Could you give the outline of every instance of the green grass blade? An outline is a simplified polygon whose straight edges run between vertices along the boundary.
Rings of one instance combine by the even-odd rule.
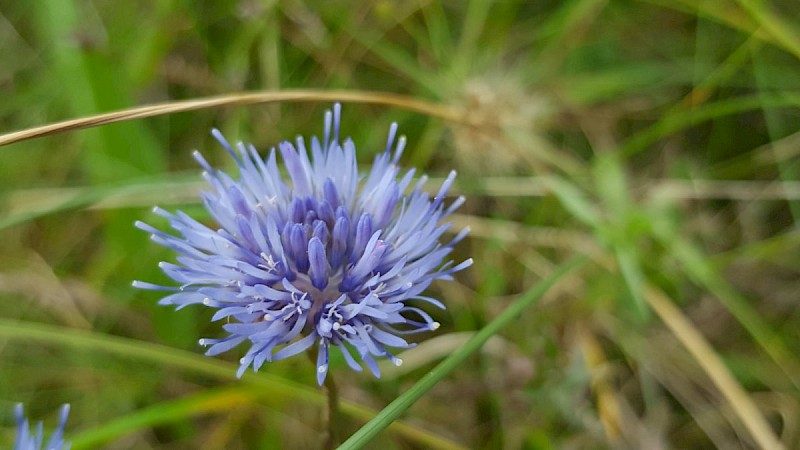
[[[576,185],[564,179],[556,177],[543,177],[542,180],[545,186],[557,197],[564,207],[571,213],[581,222],[593,228],[598,228],[601,224],[601,217],[600,213],[596,207]]]
[[[0,214],[0,230],[32,220],[52,214],[92,207],[104,209],[140,207],[198,201],[200,191],[204,185],[195,179],[199,178],[194,174],[186,176],[175,174],[167,176],[154,176],[142,177],[126,181],[121,184],[110,184],[99,186],[89,186],[58,188],[38,190],[21,190],[9,193],[6,199],[14,199],[14,203],[26,205],[25,208],[13,208]]]
[[[623,143],[621,147],[621,153],[627,157],[644,150],[650,145],[662,138],[702,122],[725,116],[765,108],[774,108],[797,107],[800,103],[800,96],[793,93],[780,93],[772,95],[763,95],[745,96],[707,104],[688,111],[682,111],[676,114],[666,116],[655,124],[636,134]]]
[[[452,32],[448,21],[448,17],[441,3],[437,2],[431,2],[419,9],[424,19],[424,26],[425,36],[418,36],[417,42],[430,42],[430,50],[435,56],[436,61],[444,61],[451,57],[454,51]]]
[[[782,82],[783,74],[772,69],[771,61],[758,51],[752,50],[753,70],[756,83],[759,88],[759,95],[766,96],[771,84]],[[766,127],[771,142],[775,143],[797,131],[795,120],[787,119],[781,115],[782,111],[777,111],[770,108],[762,108]],[[790,182],[800,178],[800,166],[795,159],[779,159],[775,154],[775,162],[781,180]],[[795,225],[800,223],[800,202],[787,200]]]
[[[460,38],[455,53],[452,57],[452,63],[456,73],[462,76],[469,74],[471,67],[475,60],[476,52],[478,48],[476,44],[487,23],[487,17],[493,2],[478,0],[469,1],[466,10]]]
[[[797,32],[794,24],[787,23],[777,14],[770,10],[767,2],[751,0],[738,0],[737,3],[754,19],[756,23],[770,34],[780,46],[800,59],[800,36]]]
[[[413,386],[398,397],[374,418],[354,434],[344,443],[340,446],[340,450],[360,449],[366,445],[379,433],[388,426],[427,392],[453,371],[471,355],[481,348],[492,336],[507,326],[526,309],[538,301],[561,278],[583,264],[585,260],[581,257],[575,257],[562,265],[550,276],[538,283],[477,333],[463,346],[454,352]]]
[[[635,316],[639,320],[643,321],[650,315],[643,294],[643,289],[645,278],[639,261],[636,253],[636,249],[632,243],[616,243],[614,250],[614,254],[617,260],[620,272],[632,298],[632,304]]]
[[[561,7],[549,22],[542,27],[557,30],[541,53],[539,65],[551,74],[558,73],[566,58],[574,47],[580,45],[583,38],[592,23],[598,19],[607,4],[607,0],[575,0],[567,2],[563,2]]]
[[[259,402],[278,408],[286,402],[264,390],[256,390],[247,384],[210,389],[176,399],[158,403],[110,421],[97,427],[75,434],[70,435],[73,450],[97,448],[131,433],[190,418],[215,413],[222,413],[255,402]],[[425,447],[446,450],[464,450],[458,444],[428,432],[402,424],[398,424],[411,435],[417,435],[412,438]]]
[[[250,403],[257,400],[272,398],[261,391],[257,391],[248,386],[234,386],[207,390],[177,399],[155,404],[97,427],[70,436],[73,450],[97,448],[123,436],[141,430],[191,417],[199,416],[215,412],[227,411],[235,407]]]
[[[71,328],[4,319],[0,319],[0,337],[10,340],[42,343],[56,346],[108,353],[123,358],[146,361],[170,367],[174,367],[235,382],[237,366],[220,359],[208,358],[198,354],[153,343],[99,333],[75,330]],[[263,372],[257,373],[247,372],[240,380],[250,388],[279,399],[290,399],[323,407],[327,399],[316,389]],[[451,449],[460,448],[458,444],[414,426],[402,423],[396,423],[392,425],[396,432],[428,448]],[[340,404],[340,412],[354,418],[365,421],[375,416],[377,411],[343,399]]]

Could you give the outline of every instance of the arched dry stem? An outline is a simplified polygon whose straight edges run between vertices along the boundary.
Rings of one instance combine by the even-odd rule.
[[[231,106],[239,106],[283,102],[334,102],[372,104],[392,106],[421,113],[448,121],[462,123],[466,122],[466,115],[455,108],[406,96],[383,92],[314,90],[287,90],[283,91],[264,91],[236,93],[191,100],[177,101],[137,107],[58,122],[0,135],[0,146],[7,145],[26,140],[76,130],[94,127],[113,123],[190,111]]]

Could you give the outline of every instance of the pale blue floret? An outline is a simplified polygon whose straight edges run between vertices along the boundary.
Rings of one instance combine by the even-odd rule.
[[[43,422],[37,422],[35,432],[31,431],[29,422],[24,415],[24,409],[22,404],[16,404],[15,413],[17,421],[17,430],[15,443],[13,449],[16,450],[69,450],[72,444],[65,442],[63,434],[69,412],[69,405],[63,405],[60,410],[58,426],[45,446],[44,441]]]
[[[201,345],[209,346],[207,355],[217,355],[248,341],[250,348],[240,360],[239,377],[249,367],[258,370],[265,362],[287,358],[317,345],[317,378],[321,385],[327,375],[330,346],[337,346],[352,369],[363,370],[356,357],[379,377],[376,357],[387,357],[396,364],[402,363],[388,349],[413,347],[401,335],[437,329],[438,325],[428,313],[410,303],[425,302],[444,309],[442,302],[421,295],[434,279],[445,279],[472,264],[471,258],[455,266],[448,258],[455,244],[466,236],[467,229],[445,244],[439,240],[451,224],[441,222],[465,201],[459,197],[446,208],[443,201],[456,175],[451,172],[433,199],[423,190],[425,176],[412,188],[413,169],[401,177],[397,163],[405,146],[405,138],[396,139],[397,125],[391,125],[385,152],[376,157],[369,174],[359,175],[354,144],[350,139],[339,142],[340,105],[325,113],[325,131],[322,142],[312,136],[309,152],[301,136],[294,143],[284,142],[262,159],[253,146],[238,143],[235,150],[217,129],[211,132],[238,164],[240,177],[237,181],[212,167],[197,151],[194,155],[213,191],[203,193],[203,203],[220,228],[214,230],[181,212],[171,213],[155,207],[154,213],[166,218],[179,236],[170,235],[138,221],[135,226],[151,234],[154,241],[177,252],[177,264],[162,262],[160,268],[181,286],[170,287],[135,281],[135,287],[168,292],[159,303],[181,308],[194,303],[218,309],[212,320],[228,320],[222,327],[229,335],[216,339],[200,339]],[[280,154],[290,182],[281,177],[276,155]]]

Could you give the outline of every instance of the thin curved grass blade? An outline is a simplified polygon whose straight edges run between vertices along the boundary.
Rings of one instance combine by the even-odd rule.
[[[285,102],[337,102],[387,105],[409,110],[454,122],[466,122],[465,115],[450,107],[405,96],[388,93],[361,91],[295,90],[277,91],[244,92],[205,98],[148,105],[73,119],[0,135],[0,146],[60,133],[138,119],[213,108]]]

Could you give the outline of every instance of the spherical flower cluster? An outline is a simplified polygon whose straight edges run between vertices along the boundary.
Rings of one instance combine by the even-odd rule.
[[[17,404],[15,411],[17,420],[17,431],[15,443],[13,449],[16,450],[69,450],[71,444],[64,441],[63,434],[69,412],[69,405],[64,404],[61,408],[58,427],[53,433],[45,447],[42,447],[44,439],[43,425],[41,421],[37,424],[35,433],[31,433],[29,422],[24,415],[24,409],[22,404]]]
[[[456,174],[451,172],[433,199],[422,189],[425,176],[411,187],[414,169],[401,175],[397,164],[406,142],[404,136],[396,140],[397,124],[391,125],[386,150],[375,158],[371,171],[364,176],[358,173],[355,147],[351,139],[339,140],[340,104],[325,114],[325,132],[321,143],[315,136],[310,143],[310,156],[303,138],[278,145],[290,183],[281,175],[274,147],[265,160],[252,145],[238,144],[235,150],[216,129],[211,132],[234,159],[241,174],[238,181],[210,166],[198,152],[194,154],[213,190],[203,194],[204,205],[221,228],[214,230],[179,211],[174,214],[155,207],[155,213],[166,218],[179,236],[168,234],[138,221],[137,227],[152,234],[152,240],[177,252],[177,264],[162,262],[159,267],[181,287],[162,286],[136,281],[135,287],[171,292],[159,302],[179,308],[198,303],[217,310],[212,321],[225,320],[226,337],[199,340],[215,356],[249,340],[249,349],[240,362],[239,377],[249,367],[258,370],[265,362],[289,357],[316,346],[318,383],[322,384],[327,375],[330,347],[338,347],[351,369],[362,370],[352,351],[376,376],[380,376],[375,357],[386,357],[399,365],[402,361],[390,353],[389,348],[405,349],[414,346],[401,336],[435,329],[440,325],[415,303],[426,302],[444,309],[443,303],[422,294],[434,279],[445,279],[472,264],[470,259],[456,265],[447,259],[453,248],[467,233],[466,228],[447,244],[439,241],[450,225],[441,221],[463,203],[463,196],[445,207],[444,198]]]

